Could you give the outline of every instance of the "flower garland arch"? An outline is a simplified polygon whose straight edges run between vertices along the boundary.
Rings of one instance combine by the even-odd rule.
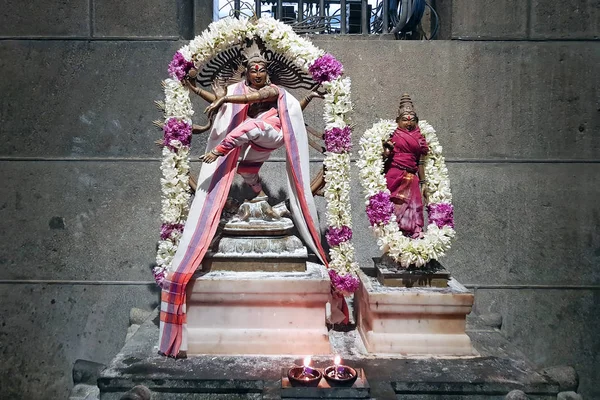
[[[247,38],[259,37],[276,52],[282,53],[316,81],[322,84],[326,92],[324,99],[325,144],[326,150],[323,163],[325,167],[325,181],[324,196],[327,202],[326,215],[328,227],[326,236],[330,249],[329,274],[334,288],[341,292],[354,292],[358,287],[357,266],[352,243],[352,226],[349,196],[350,190],[350,165],[351,131],[347,114],[353,109],[350,97],[350,78],[342,77],[343,67],[335,58],[314,46],[310,41],[299,36],[288,25],[269,17],[256,20],[226,18],[212,23],[204,32],[178,51],[169,65],[169,78],[163,81],[165,96],[164,106],[165,114],[163,130],[164,134],[161,169],[162,173],[161,232],[153,275],[160,286],[170,269],[189,210],[191,196],[189,184],[189,150],[191,142],[193,111],[188,90],[181,82],[189,70],[194,67],[200,70],[203,64],[223,50],[242,42]]]
[[[422,238],[413,239],[403,235],[398,226],[384,175],[384,163],[382,158],[383,142],[387,141],[398,125],[392,120],[382,120],[366,131],[360,141],[359,159],[358,163],[360,180],[366,200],[366,210],[372,230],[377,238],[377,242],[381,250],[404,268],[413,267],[421,267],[430,261],[442,257],[451,245],[451,240],[455,237],[452,198],[447,170],[440,143],[432,126],[425,121],[419,121],[419,127],[429,147],[429,153],[424,158],[426,194],[425,205],[428,211],[429,223]]]

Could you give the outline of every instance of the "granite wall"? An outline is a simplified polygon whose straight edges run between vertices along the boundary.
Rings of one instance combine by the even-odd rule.
[[[76,358],[107,362],[124,343],[130,307],[151,309],[157,305],[159,292],[151,282],[150,266],[153,261],[159,225],[159,151],[152,142],[160,136],[150,121],[161,117],[151,102],[162,97],[160,84],[173,53],[211,21],[211,3],[206,0],[123,2],[114,0],[8,1],[0,13],[0,160],[2,188],[0,195],[0,227],[4,233],[0,246],[0,386],[9,399],[66,398],[71,384],[70,371]],[[576,367],[581,377],[581,392],[588,398],[600,397],[600,342],[596,330],[600,320],[596,308],[600,292],[600,183],[599,0],[575,0],[567,6],[556,0],[499,1],[485,0],[437,0],[444,40],[428,42],[391,41],[368,37],[314,37],[315,44],[339,57],[353,80],[355,138],[380,118],[394,118],[400,93],[411,92],[420,116],[436,128],[447,157],[455,203],[458,237],[444,263],[461,282],[476,289],[476,313],[500,312],[504,317],[503,332],[539,366],[567,364]],[[378,251],[368,231],[355,167],[356,195],[352,198],[357,252],[361,265],[367,268]],[[263,170],[270,192],[279,196],[282,155],[277,153]],[[321,107],[316,101],[308,108],[307,121],[316,128],[321,126]],[[314,153],[312,166],[319,168],[319,156]],[[202,138],[194,149],[200,154]]]

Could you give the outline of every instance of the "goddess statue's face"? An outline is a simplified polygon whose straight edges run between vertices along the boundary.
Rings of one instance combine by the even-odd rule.
[[[261,88],[265,86],[268,78],[266,66],[261,63],[253,63],[248,66],[247,74],[247,78],[248,82],[252,87],[257,88]]]
[[[416,114],[412,113],[406,113],[402,115],[401,115],[397,121],[398,125],[398,127],[402,128],[408,131],[411,131],[415,129],[417,125],[417,121]]]

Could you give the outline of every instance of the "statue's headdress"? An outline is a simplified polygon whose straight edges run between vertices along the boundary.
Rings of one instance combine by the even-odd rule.
[[[251,63],[259,63],[268,66],[269,62],[267,60],[264,56],[256,40],[253,40],[251,45],[245,48],[241,52],[243,61],[243,65],[247,68]]]
[[[267,68],[268,76],[273,84],[293,89],[298,88],[310,89],[316,84],[310,75],[305,72],[292,61],[282,54],[269,49],[260,38],[255,37],[251,39],[246,39],[244,43],[235,45],[220,52],[206,63],[198,74],[197,81],[201,86],[210,86],[215,79],[221,82],[221,86],[225,86],[242,81],[245,77],[247,64],[256,62],[263,63]]]
[[[407,114],[412,114],[417,115],[412,101],[409,94],[405,93],[401,96],[397,117],[398,118],[402,117],[402,115]]]

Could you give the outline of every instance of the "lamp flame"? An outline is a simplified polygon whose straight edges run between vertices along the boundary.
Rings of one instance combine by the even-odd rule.
[[[335,360],[334,358],[334,363],[336,366],[341,364],[341,359],[339,355],[336,355]]]
[[[303,365],[304,367],[308,367],[310,364],[311,360],[311,356],[307,356],[304,358]]]

